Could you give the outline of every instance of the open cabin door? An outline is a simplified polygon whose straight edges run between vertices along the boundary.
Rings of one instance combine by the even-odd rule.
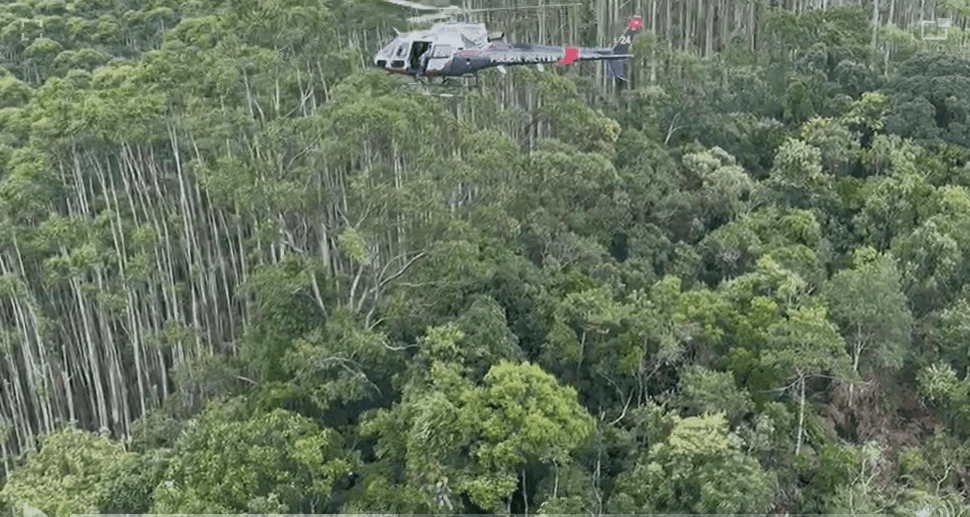
[[[431,42],[427,41],[414,41],[411,47],[411,51],[409,55],[409,69],[413,71],[421,68],[421,58],[424,53],[430,51]]]

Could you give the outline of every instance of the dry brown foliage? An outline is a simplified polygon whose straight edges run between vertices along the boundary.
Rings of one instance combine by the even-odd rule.
[[[877,486],[886,487],[892,482],[898,453],[905,447],[917,447],[921,445],[925,436],[931,433],[936,423],[934,419],[928,412],[921,410],[917,396],[910,392],[900,392],[894,399],[888,399],[879,377],[873,377],[861,383],[836,382],[831,385],[828,394],[828,402],[823,409],[821,416],[844,441],[860,444],[876,440],[883,448],[876,466],[878,475],[875,481]]]

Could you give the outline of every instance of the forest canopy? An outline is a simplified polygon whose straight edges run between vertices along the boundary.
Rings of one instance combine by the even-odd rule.
[[[28,0],[0,6],[0,512],[19,516],[26,503],[56,517],[79,513],[320,513],[489,514],[716,513],[967,514],[970,492],[970,76],[966,6],[959,2],[862,1],[584,0],[575,7],[487,14],[486,24],[515,41],[609,47],[631,14],[644,16],[625,80],[607,78],[600,63],[482,72],[480,86],[455,99],[405,94],[402,81],[367,65],[413,12],[376,0]],[[944,30],[921,22],[948,17],[952,24]]]

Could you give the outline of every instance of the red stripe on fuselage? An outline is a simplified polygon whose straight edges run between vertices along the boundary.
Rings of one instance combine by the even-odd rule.
[[[577,59],[579,53],[579,49],[575,47],[565,47],[563,56],[561,60],[556,64],[563,65],[568,64]]]

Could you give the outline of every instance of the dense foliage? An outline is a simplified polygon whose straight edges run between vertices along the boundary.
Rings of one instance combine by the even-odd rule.
[[[865,2],[650,1],[645,33],[633,41],[629,82],[604,80],[601,65],[482,74],[485,87],[456,99],[404,95],[395,79],[364,64],[408,13],[374,0],[30,0],[0,6],[0,446],[3,458],[2,511],[18,513],[27,502],[57,517],[74,513],[762,513],[914,513],[924,508],[966,511],[970,488],[970,55],[965,50],[966,6],[942,1],[934,13],[955,19],[947,40],[921,40],[916,7],[897,0]],[[603,45],[631,6],[603,0],[547,15],[503,15],[511,37]]]

